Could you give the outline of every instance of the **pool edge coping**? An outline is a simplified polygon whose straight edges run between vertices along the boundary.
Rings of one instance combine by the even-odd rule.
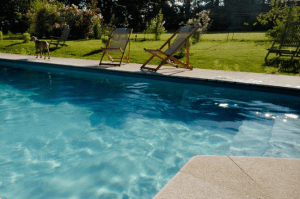
[[[59,68],[63,69],[74,70],[78,70],[93,71],[99,73],[121,74],[134,75],[149,77],[159,77],[164,79],[179,80],[183,80],[199,82],[211,82],[220,83],[218,84],[224,83],[228,85],[238,85],[252,87],[277,89],[285,91],[294,91],[298,93],[300,93],[300,88],[282,86],[266,84],[251,83],[245,82],[236,81],[232,81],[220,79],[205,78],[199,77],[178,76],[174,76],[158,73],[146,73],[141,71],[135,72],[136,71],[120,70],[114,70],[102,68],[98,67],[99,68],[93,68],[96,66],[79,66],[68,64],[51,63],[39,62],[35,62],[26,60],[17,60],[13,59],[3,58],[0,57],[0,62],[3,61],[14,63],[27,64],[29,63],[35,65],[41,65],[47,67]],[[86,60],[89,61],[96,61],[94,60]],[[236,71],[229,71],[232,72],[238,72]],[[63,59],[67,59],[69,58],[65,58]],[[300,78],[299,76],[299,80],[300,82]]]

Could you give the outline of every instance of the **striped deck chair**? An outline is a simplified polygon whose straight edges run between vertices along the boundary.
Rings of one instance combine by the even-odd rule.
[[[300,22],[293,22],[288,24],[286,29],[282,32],[281,39],[280,41],[276,41],[275,39],[272,45],[268,50],[267,48],[268,52],[265,58],[265,62],[268,63],[267,59],[270,53],[276,53],[278,59],[281,56],[285,56],[290,57],[289,63],[291,63],[294,57],[299,57],[300,55]],[[279,46],[274,45],[279,42]]]
[[[189,64],[189,39],[197,30],[201,28],[200,24],[197,26],[185,26],[176,31],[160,48],[155,50],[153,49],[148,49],[144,48],[145,51],[153,55],[142,65],[141,69],[147,69],[156,72],[163,64],[168,63],[176,67],[180,67],[178,65],[184,66],[183,67],[191,70],[193,69]],[[173,55],[181,49],[184,45],[185,43],[186,45],[186,63],[184,63],[173,57]],[[156,57],[162,60],[162,62],[156,68],[146,67],[146,65],[155,57]],[[172,39],[176,36],[177,34],[177,36],[173,43],[171,45],[171,39]],[[163,51],[162,50],[168,43],[168,47],[167,50]]]
[[[133,29],[121,28],[117,28],[117,29],[113,31],[108,41],[106,48],[102,48],[103,52],[102,58],[101,59],[99,65],[110,65],[121,66],[123,60],[129,63],[130,59],[130,36],[132,33]],[[104,57],[105,54],[112,63],[102,63],[102,61]],[[111,55],[111,53],[116,53],[121,54],[121,58],[113,58]],[[126,50],[127,44],[129,44],[129,48],[127,56],[125,56],[125,52]],[[115,60],[120,60],[119,62],[115,63],[114,64]]]

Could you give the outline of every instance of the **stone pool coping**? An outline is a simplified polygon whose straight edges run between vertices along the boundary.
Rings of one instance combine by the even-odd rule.
[[[300,159],[294,159],[265,158],[245,157],[223,156],[194,156],[158,193],[153,199],[167,199],[208,198],[281,198],[300,198]],[[126,64],[119,67],[107,67],[98,65],[99,61],[91,60],[61,58],[41,59],[26,55],[0,53],[0,65],[31,64],[59,68],[92,70],[98,72],[105,72],[130,74],[155,77],[158,76],[163,78],[184,79],[199,81],[205,81],[231,84],[245,85],[253,87],[257,87],[272,88],[293,91],[300,94],[300,76],[291,76],[241,72],[200,69],[195,69],[191,71],[186,69],[163,66],[157,73],[140,70],[141,64]]]
[[[146,77],[155,77],[183,80],[193,80],[198,82],[202,81],[211,82],[224,83],[232,85],[243,85],[253,87],[259,87],[270,88],[300,92],[300,76],[294,76],[280,75],[256,73],[229,71],[216,70],[202,69],[196,69],[190,70],[183,68],[177,68],[168,66],[164,66],[156,73],[145,70],[141,70],[140,68],[142,64],[125,64],[120,67],[103,66],[99,66],[99,61],[95,60],[60,58],[43,59],[39,58],[35,58],[35,56],[3,53],[0,53],[0,62],[22,63],[39,64],[45,66],[49,66],[57,68],[82,69],[92,70],[98,72],[106,72],[139,75]]]
[[[271,199],[296,199],[300,198],[300,159],[263,158],[255,157],[221,156],[195,156],[188,161],[181,169],[156,195],[153,199],[203,199],[211,198],[234,199],[250,198]]]

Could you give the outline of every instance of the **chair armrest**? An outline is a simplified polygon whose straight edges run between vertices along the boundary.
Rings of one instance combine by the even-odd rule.
[[[276,42],[276,38],[272,38],[273,43],[272,44],[271,48],[269,49],[272,49],[277,41]]]

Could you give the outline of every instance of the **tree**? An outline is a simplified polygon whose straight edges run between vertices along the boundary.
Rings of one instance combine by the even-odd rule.
[[[237,30],[245,30],[250,28],[245,26],[244,27],[244,22],[253,23],[260,12],[266,12],[269,10],[268,3],[269,0],[194,0],[192,6],[193,10],[192,11],[192,16],[195,16],[195,14],[203,10],[211,10],[211,17],[214,22],[210,29],[211,30],[225,30],[231,27]],[[261,26],[251,27],[252,28],[261,28]]]
[[[1,0],[0,3],[0,24],[1,30],[3,30],[5,34],[8,30],[10,30],[14,32],[24,32],[28,29],[28,25],[27,21],[29,21],[24,17],[25,13],[29,10],[31,3],[35,0]]]
[[[114,13],[115,19],[115,26],[124,26],[126,19],[128,22],[130,27],[134,28],[136,30],[140,30],[145,28],[146,22],[150,22],[150,20],[157,15],[161,8],[164,13],[164,9],[168,1],[166,0],[117,0],[119,1],[111,0],[98,0],[97,7],[100,8],[100,12],[105,20],[107,24],[111,21],[111,17]]]
[[[257,18],[259,24],[266,25],[269,23],[273,23],[273,28],[268,30],[267,35],[272,37],[275,38],[279,39],[281,38],[281,34],[286,27],[287,27],[288,23],[295,22],[299,22],[300,20],[300,7],[297,6],[297,2],[296,0],[292,0],[286,1],[285,2],[272,0],[270,5],[271,9],[268,13],[264,13],[260,14]]]

